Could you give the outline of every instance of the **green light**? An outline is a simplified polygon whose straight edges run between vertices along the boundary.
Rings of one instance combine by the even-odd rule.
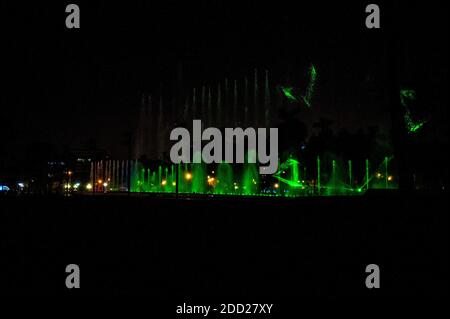
[[[286,98],[292,102],[298,102],[298,99],[292,94],[293,88],[291,87],[281,87],[281,89]]]
[[[312,97],[314,93],[314,90],[317,77],[317,71],[314,65],[311,65],[309,69],[310,79],[308,86],[306,90],[306,94],[303,98],[304,101],[307,106],[310,107],[312,106]]]
[[[424,120],[416,122],[413,120],[411,114],[409,110],[407,110],[404,116],[405,124],[408,134],[412,135],[418,132],[427,122],[428,121]]]
[[[285,183],[291,187],[298,188],[303,186],[303,184],[297,181],[290,180],[283,178],[279,176],[276,176],[274,177],[280,181]]]
[[[401,102],[403,106],[407,107],[407,101],[410,100],[415,100],[416,98],[416,93],[414,90],[408,89],[401,89],[400,92],[400,96]]]
[[[297,181],[298,183],[299,177],[299,163],[297,162],[292,165],[292,179],[293,181]]]
[[[426,120],[422,120],[414,121],[412,114],[409,108],[409,102],[415,100],[416,98],[416,93],[414,90],[408,89],[401,89],[400,92],[400,97],[401,103],[405,108],[405,112],[404,116],[405,124],[407,131],[408,134],[412,135],[417,133],[427,122]]]
[[[410,129],[411,132],[414,133],[418,131],[425,123],[425,121],[424,121],[422,122],[421,122],[412,126]]]
[[[290,157],[290,158],[281,164],[279,165],[278,172],[273,175],[273,177],[293,188],[298,188],[303,187],[303,185],[299,180],[299,161]],[[285,173],[288,168],[291,172],[291,179],[288,179],[280,176],[280,175]]]
[[[311,65],[309,69],[309,81],[308,85],[306,89],[306,94],[303,96],[294,92],[300,90],[292,87],[281,87],[281,90],[284,95],[290,102],[294,103],[294,102],[298,103],[301,99],[309,109],[312,105],[312,98],[314,93],[315,85],[317,77],[317,71],[314,65]]]

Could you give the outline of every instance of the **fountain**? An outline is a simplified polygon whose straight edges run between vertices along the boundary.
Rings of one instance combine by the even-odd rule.
[[[270,115],[271,117],[270,110],[270,96],[269,77],[269,73],[267,69],[265,72],[265,85],[264,108],[264,121],[265,127],[269,127],[270,125]]]
[[[243,126],[247,126],[248,124],[249,103],[249,99],[248,84],[248,80],[246,76],[245,78],[245,82],[244,99],[244,119]]]
[[[222,104],[221,89],[220,83],[218,84],[217,95],[217,103],[216,120],[215,118],[216,123],[215,126],[217,127],[221,127],[222,108]]]
[[[371,170],[369,159],[363,160],[359,167],[363,167],[356,176],[363,176],[362,183],[356,182],[352,159],[347,161],[347,173],[343,174],[341,162],[335,159],[323,163],[320,157],[316,156],[316,174],[312,176],[307,176],[307,167],[291,155],[285,162],[279,164],[279,169],[276,174],[260,179],[258,164],[248,163],[248,158],[256,156],[256,152],[253,150],[248,152],[245,164],[233,164],[222,162],[216,165],[207,165],[203,163],[182,164],[178,165],[161,163],[153,168],[138,160],[105,160],[91,163],[89,178],[97,192],[117,192],[129,190],[136,193],[165,193],[172,194],[177,191],[177,168],[178,170],[178,193],[183,194],[203,194],[237,196],[286,196],[291,197],[317,195],[351,195],[362,194],[370,188],[389,189],[395,188],[394,176],[389,171],[389,164],[392,160],[393,156],[386,156],[380,164]],[[194,156],[197,160],[202,153],[197,152]]]
[[[320,165],[321,165],[320,161],[320,157],[318,155],[317,157],[317,194],[320,195],[321,191],[321,176]]]
[[[205,184],[206,176],[206,165],[203,163],[195,163],[195,162],[199,161],[200,156],[201,158],[201,153],[199,152],[194,153],[194,164],[192,164],[192,193],[197,194],[204,194],[206,189],[206,182]]]
[[[309,154],[304,157],[293,156],[279,159],[279,171],[273,175],[266,175],[260,179],[258,163],[231,164],[224,162],[213,164],[198,163],[173,165],[167,162],[165,157],[168,152],[167,131],[170,125],[181,118],[187,123],[194,119],[201,119],[205,126],[221,127],[229,125],[242,128],[263,126],[268,127],[275,122],[276,109],[271,106],[271,91],[268,69],[259,75],[255,68],[250,77],[243,77],[242,83],[235,79],[202,84],[185,96],[180,97],[179,114],[174,110],[167,112],[163,106],[162,89],[159,95],[159,102],[152,110],[152,101],[150,96],[142,102],[147,107],[141,108],[141,115],[150,126],[145,132],[140,125],[137,135],[151,132],[147,137],[138,135],[135,154],[134,158],[145,158],[149,160],[110,160],[96,161],[91,164],[90,181],[95,185],[94,189],[105,191],[129,191],[133,192],[197,194],[249,196],[294,196],[351,195],[362,194],[370,188],[395,188],[394,179],[395,167],[389,164],[393,157],[387,155],[379,166],[373,165],[381,162],[380,158],[360,159],[345,160],[336,156]],[[309,82],[302,84],[300,88],[277,86],[280,90],[278,107],[287,102],[298,103],[311,107],[316,85],[317,73],[315,66],[311,65],[308,71]],[[401,99],[407,113],[408,102],[415,97],[410,91],[401,91]],[[246,157],[255,156],[255,152],[249,152]],[[195,153],[194,158],[199,157],[202,153]],[[103,182],[107,183],[109,187],[103,187]]]
[[[232,126],[235,127],[237,126],[237,120],[238,116],[237,112],[238,102],[238,95],[237,82],[235,79],[234,83],[234,87],[233,102],[233,122]]]
[[[258,121],[259,117],[259,112],[258,108],[259,104],[258,101],[258,76],[257,69],[255,69],[254,72],[254,97],[253,106],[254,114],[254,118],[253,122],[255,127],[258,127],[259,125]]]
[[[214,190],[215,195],[216,194],[223,194],[221,195],[234,193],[234,192],[233,170],[231,164],[223,162],[222,161],[219,165],[218,163],[217,172],[217,185]]]
[[[212,100],[211,89],[212,88],[208,87],[208,94],[207,111],[207,126],[213,126],[213,119],[212,104]]]
[[[349,179],[348,184],[350,189],[354,188],[353,187],[353,174],[352,161],[350,160],[348,160],[348,177]]]
[[[259,190],[259,176],[258,169],[256,165],[257,164],[247,163],[245,164],[244,165],[244,171],[242,179],[241,187],[242,189],[242,194],[247,195],[253,195],[258,194]]]
[[[369,161],[370,160],[366,159],[365,164],[365,169],[366,167],[365,174],[365,178],[366,176],[365,183],[366,189],[369,189],[369,183],[370,179],[369,178]]]

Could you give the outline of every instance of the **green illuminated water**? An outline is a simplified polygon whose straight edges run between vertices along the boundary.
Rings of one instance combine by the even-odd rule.
[[[353,186],[353,172],[352,161],[350,160],[348,160],[348,184],[350,188],[351,190]]]
[[[181,164],[177,166],[172,164],[162,164],[152,167],[147,167],[139,161],[130,161],[129,172],[126,163],[109,163],[110,167],[118,167],[118,172],[110,176],[124,176],[113,184],[128,185],[124,177],[130,174],[130,191],[138,193],[175,193],[177,182],[176,170],[178,166],[178,192],[182,194],[202,194],[240,196],[266,196],[281,197],[355,195],[364,194],[369,188],[386,189],[396,188],[396,176],[391,167],[392,156],[387,156],[381,161],[374,165],[368,160],[359,161],[332,159],[316,157],[314,164],[307,169],[306,162],[291,156],[285,161],[279,163],[279,169],[274,175],[260,177],[258,163],[231,164],[223,162],[216,165],[207,165],[203,163]],[[98,179],[103,179],[107,170],[99,164],[96,168],[96,175]],[[119,191],[121,187],[111,187],[109,191]],[[199,152],[195,157],[201,156]]]
[[[197,164],[192,164],[192,185],[191,192],[197,194],[204,194],[206,190],[206,165],[203,163],[195,163]],[[201,156],[200,153],[194,154],[194,158]]]
[[[218,165],[217,172],[217,182],[216,186],[214,190],[214,193],[219,194],[229,194],[234,193],[235,189],[234,190],[233,171],[232,166],[227,163],[223,162]]]

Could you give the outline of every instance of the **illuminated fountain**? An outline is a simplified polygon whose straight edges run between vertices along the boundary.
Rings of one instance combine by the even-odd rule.
[[[217,172],[217,185],[215,188],[214,192],[217,194],[234,194],[235,188],[234,189],[233,170],[231,164],[223,162],[219,164],[218,163]]]
[[[302,167],[301,161],[290,156],[286,161],[279,164],[279,170],[274,175],[266,176],[262,180],[257,164],[250,163],[240,164],[231,164],[223,162],[215,165],[207,165],[203,163],[179,164],[160,164],[152,169],[144,163],[137,160],[128,161],[122,160],[105,160],[91,163],[91,181],[96,185],[95,192],[125,192],[129,190],[133,193],[165,193],[174,194],[178,188],[179,194],[193,195],[252,196],[273,196],[278,197],[323,196],[359,195],[370,189],[389,189],[396,188],[396,179],[390,169],[393,156],[386,156],[380,164],[372,168],[368,159],[358,163],[363,169],[355,173],[353,165],[354,161],[350,160],[343,162],[333,159],[326,163],[320,157],[316,158],[314,169],[308,170],[314,174],[308,177],[306,167]],[[248,153],[247,158],[252,155]]]
[[[204,194],[206,191],[207,186],[206,169],[205,164],[201,163],[197,163],[199,164],[192,164],[192,187],[191,192],[195,194]]]
[[[226,79],[214,84],[205,84],[189,90],[189,94],[182,95],[176,108],[164,101],[160,92],[158,107],[153,107],[151,97],[143,98],[143,105],[140,115],[135,148],[133,157],[144,160],[105,160],[92,163],[91,170],[91,181],[97,185],[93,189],[100,192],[120,192],[170,194],[178,193],[193,196],[200,195],[235,196],[270,196],[279,197],[359,195],[371,188],[395,188],[394,166],[390,164],[392,157],[387,155],[379,166],[380,159],[345,159],[316,154],[312,157],[291,156],[279,160],[278,171],[272,175],[260,175],[258,165],[249,163],[239,164],[221,163],[207,165],[203,163],[196,163],[201,154],[194,154],[194,163],[174,165],[167,160],[168,147],[168,133],[174,123],[189,123],[194,119],[198,119],[207,127],[269,127],[276,122],[277,108],[286,104],[273,105],[269,80],[269,71],[259,72],[256,68],[251,77],[230,81]],[[305,81],[293,87],[279,85],[280,101],[302,106],[298,109],[307,109],[312,107],[317,78],[317,68],[311,64],[305,75]],[[412,114],[409,104],[415,97],[412,91],[405,90],[401,92],[402,103],[405,107],[407,127],[411,130],[419,130],[418,124],[412,122]],[[249,152],[246,159],[256,155]]]

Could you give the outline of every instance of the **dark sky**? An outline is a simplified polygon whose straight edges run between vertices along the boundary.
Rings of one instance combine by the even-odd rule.
[[[40,2],[24,5],[2,3],[4,65],[1,119],[4,133],[3,143],[10,152],[19,152],[27,144],[34,142],[52,143],[58,146],[81,147],[90,138],[96,139],[98,146],[109,150],[116,156],[122,156],[125,148],[119,143],[123,133],[132,129],[142,92],[157,94],[161,84],[167,88],[174,83],[178,62],[183,66],[184,85],[188,88],[217,83],[225,78],[242,80],[244,76],[251,76],[254,68],[270,70],[272,83],[283,83],[289,78],[293,84],[300,83],[309,64],[314,62],[319,73],[314,110],[305,115],[305,121],[313,122],[322,116],[331,117],[338,126],[351,130],[376,124],[384,128],[390,127],[386,89],[388,37],[393,37],[392,22],[398,26],[396,38],[403,49],[397,53],[399,78],[406,85],[416,87],[434,121],[434,138],[444,135],[448,138],[447,110],[448,50],[448,20],[442,2],[396,1],[377,1],[381,8],[381,30],[367,30],[364,25],[366,1],[313,2],[307,5],[305,1],[286,2],[238,1],[198,1],[183,4],[179,1],[146,1],[114,2],[76,1],[81,10],[81,30],[65,29],[65,6],[69,3],[53,4]]]

